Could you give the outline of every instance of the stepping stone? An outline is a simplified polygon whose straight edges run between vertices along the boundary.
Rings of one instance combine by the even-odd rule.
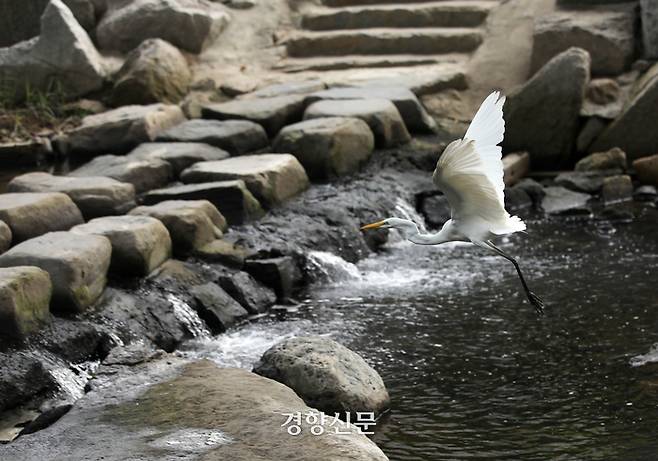
[[[244,99],[251,98],[276,97],[295,94],[308,94],[323,90],[326,88],[326,84],[320,80],[307,80],[303,81],[282,83],[268,86],[247,94],[243,96]]]
[[[306,189],[310,183],[303,167],[295,157],[289,154],[263,154],[237,157],[215,162],[200,162],[185,170],[181,175],[181,179],[187,183],[197,183],[239,179],[243,180],[250,191],[263,205],[270,207],[283,202]]]
[[[224,121],[199,119],[187,121],[168,130],[158,136],[156,141],[173,142],[205,143],[227,151],[234,155],[252,152],[266,147],[270,143],[266,133],[261,125],[247,120],[228,120]]]
[[[327,90],[314,93],[308,96],[306,100],[307,105],[323,100],[375,99],[385,99],[390,101],[395,105],[403,119],[409,131],[423,133],[435,133],[437,129],[436,123],[432,118],[425,110],[416,96],[412,91],[404,87],[388,86],[376,86],[374,87],[354,87],[334,88]]]
[[[186,168],[195,163],[202,161],[220,160],[230,157],[229,153],[223,150],[204,143],[170,142],[155,142],[151,143],[145,143],[139,146],[128,154],[126,158],[133,160],[142,160],[146,161],[161,160],[169,163],[172,169],[173,173],[176,177]]]
[[[229,275],[222,275],[218,280],[219,285],[234,299],[242,305],[250,314],[254,315],[265,312],[276,302],[276,294],[270,289],[259,283],[250,275],[246,272],[237,272]]]
[[[260,219],[264,214],[259,202],[251,193],[242,180],[223,181],[193,184],[172,187],[150,191],[142,197],[143,204],[150,205],[169,200],[207,200],[213,204],[227,220],[230,225],[240,225],[252,220]]]
[[[112,250],[110,242],[107,238],[95,235],[83,235],[70,232],[53,232],[22,242],[0,256],[0,267],[33,266],[39,267],[49,273],[53,288],[51,307],[53,311],[68,313],[77,313],[83,311],[94,303],[100,296],[105,288]]]
[[[81,212],[68,195],[61,193],[7,193],[0,195],[0,220],[7,224],[11,230],[14,243],[18,243],[49,232],[67,230],[76,225],[84,222]]]
[[[279,298],[283,299],[288,298],[298,289],[303,277],[301,272],[294,259],[290,255],[276,258],[252,260],[247,260],[245,264],[244,270],[254,277],[258,281],[273,289]]]
[[[112,253],[110,271],[118,275],[146,276],[170,257],[172,249],[172,242],[166,227],[157,219],[146,216],[129,216],[114,216],[94,219],[87,223],[72,228],[70,232],[86,235],[100,235],[108,238],[112,246]]]
[[[0,254],[4,252],[11,246],[12,240],[12,233],[9,227],[4,221],[0,221]]]
[[[54,176],[48,173],[40,172],[34,172],[15,177],[7,186],[8,192],[61,192],[69,196],[78,207],[86,220],[102,216],[122,214],[135,207],[135,189],[133,185],[115,180],[107,177],[84,177]]]
[[[139,216],[150,216],[159,220],[163,223],[169,232],[173,243],[173,253],[179,255],[185,255],[191,251],[221,237],[227,228],[226,220],[211,202],[204,200],[169,200],[150,206],[141,206],[131,210],[130,215]]]
[[[29,334],[38,330],[50,321],[50,312],[49,308],[52,290],[52,286],[49,274],[38,267],[20,266],[18,267],[0,268],[0,337],[11,337],[17,339],[23,339]]]
[[[288,152],[295,156],[300,162],[311,179],[318,180],[326,180],[336,176],[341,176],[355,172],[370,156],[374,148],[374,136],[368,125],[360,119],[352,118],[331,117],[304,121],[288,126],[281,130],[274,143],[274,150],[278,152]]]
[[[220,120],[239,119],[248,120],[260,124],[271,137],[275,136],[283,126],[301,120],[304,109],[304,103],[305,95],[289,95],[267,98],[260,98],[236,100],[224,103],[211,103],[203,105],[201,109],[203,118]]]
[[[304,120],[326,117],[346,117],[359,118],[366,122],[374,133],[377,146],[385,148],[407,143],[412,140],[399,112],[393,103],[384,99],[348,99],[346,100],[327,100],[315,102],[307,108],[304,116]]]
[[[190,288],[190,292],[196,303],[196,309],[200,316],[206,323],[214,333],[219,333],[224,331],[243,320],[248,316],[248,312],[236,301],[232,298],[217,284],[211,282],[201,285],[195,286]]]
[[[141,193],[152,189],[159,188],[169,183],[172,179],[172,167],[167,161],[156,159],[140,160],[129,158],[125,156],[105,155],[94,158],[88,163],[69,173],[69,175],[74,177],[105,176],[126,183],[133,184],[136,193]]]
[[[154,104],[143,106],[135,105],[122,107],[112,110],[83,118],[81,126],[56,139],[56,144],[59,151],[63,153],[93,156],[101,154],[125,154],[142,143],[154,140],[158,134],[183,122],[185,117],[180,107],[175,105]]]

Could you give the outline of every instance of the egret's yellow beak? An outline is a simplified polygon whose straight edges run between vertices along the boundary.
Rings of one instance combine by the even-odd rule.
[[[383,221],[380,221],[362,226],[361,229],[362,230],[375,229],[380,227],[384,225],[385,223],[385,221],[381,220]]]

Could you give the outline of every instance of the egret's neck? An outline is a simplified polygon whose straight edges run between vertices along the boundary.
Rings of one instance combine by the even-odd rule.
[[[414,244],[423,245],[435,245],[443,243],[450,241],[440,232],[435,234],[423,233],[419,232],[406,238]]]

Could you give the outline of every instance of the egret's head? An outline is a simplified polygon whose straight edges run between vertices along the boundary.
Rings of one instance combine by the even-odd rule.
[[[406,239],[410,236],[418,233],[418,226],[412,221],[406,219],[396,218],[392,218],[388,218],[381,221],[375,222],[361,227],[361,230],[377,229],[382,228],[386,229],[391,228],[398,229]]]

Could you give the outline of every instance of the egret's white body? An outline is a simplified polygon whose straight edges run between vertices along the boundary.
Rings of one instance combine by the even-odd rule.
[[[503,109],[505,97],[494,91],[483,102],[471,123],[464,137],[449,144],[439,158],[433,176],[434,183],[445,195],[451,207],[451,217],[437,234],[428,234],[420,233],[416,224],[406,219],[390,218],[363,227],[363,229],[378,228],[396,228],[412,243],[423,245],[435,245],[452,241],[469,241],[479,246],[495,252],[509,260],[514,264],[530,301],[540,313],[544,306],[541,300],[529,290],[517,262],[493,244],[492,239],[500,236],[526,230],[526,225],[519,217],[511,215],[505,210],[502,153],[502,149],[499,145],[503,140],[505,128]]]

